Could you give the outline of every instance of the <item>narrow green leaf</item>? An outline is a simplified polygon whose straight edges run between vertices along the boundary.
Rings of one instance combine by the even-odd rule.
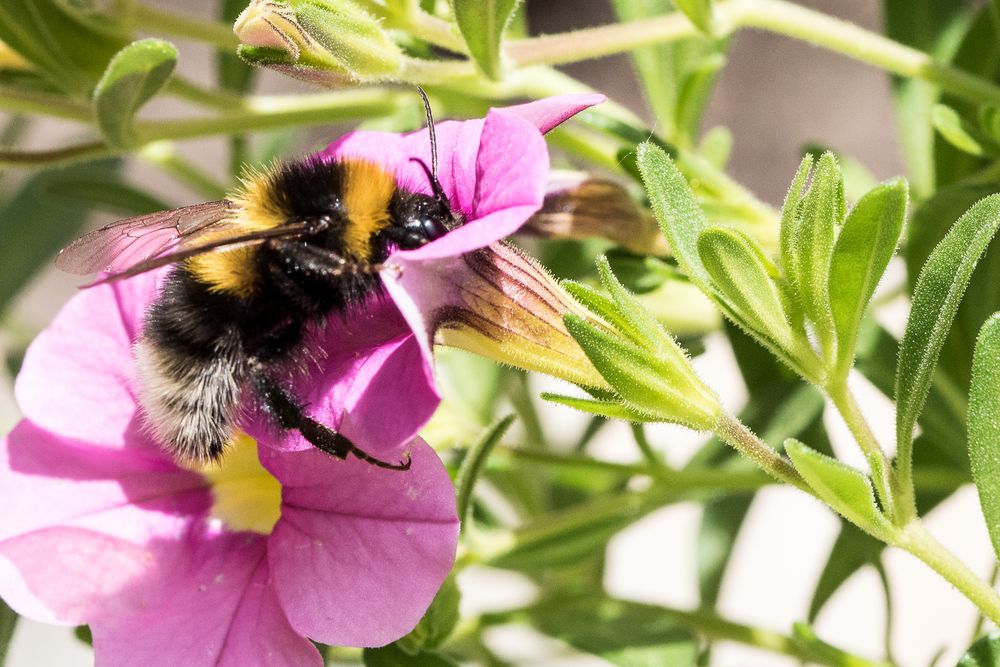
[[[362,653],[363,664],[367,667],[457,667],[458,663],[443,654],[431,651],[420,651],[414,654],[407,653],[403,648],[394,643],[378,648],[365,648]]]
[[[637,162],[655,217],[669,242],[675,258],[693,283],[707,294],[711,292],[709,275],[698,254],[697,243],[699,235],[706,226],[705,218],[687,182],[666,153],[653,143],[646,142],[637,146]]]
[[[785,315],[784,308],[776,285],[772,277],[777,272],[753,241],[737,230],[725,228],[708,228],[698,236],[698,248],[700,259],[708,272],[720,296],[727,304],[756,335],[766,337],[786,350],[792,348],[794,335]]]
[[[543,632],[564,641],[577,649],[599,657],[608,663],[622,667],[651,667],[658,666],[681,667],[694,666],[697,654],[697,644],[691,631],[680,626],[674,619],[653,607],[605,598],[588,597],[581,599],[558,599],[530,610],[529,617],[533,625]]]
[[[154,39],[144,39],[130,44],[116,54],[109,64],[94,91],[94,105],[97,122],[106,139],[114,146],[127,147],[132,144],[132,124],[135,113],[165,85],[173,71],[177,60],[177,49],[167,41]]]
[[[931,254],[921,272],[914,290],[912,308],[901,344],[896,374],[897,421],[896,426],[897,448],[908,451],[914,425],[925,403],[939,354],[976,264],[1000,225],[1000,195],[991,195],[976,204],[958,220],[952,229]]]
[[[835,154],[840,165],[844,188],[845,198],[849,201],[857,201],[867,192],[878,185],[879,181],[866,166],[857,159],[817,142],[808,142],[803,148],[803,154],[810,154],[815,160],[827,152],[831,152]]]
[[[959,660],[956,667],[996,667],[1000,662],[1000,631],[994,631],[976,641],[963,655]]]
[[[828,358],[832,356],[836,343],[829,298],[828,281],[836,228],[843,220],[845,206],[841,173],[835,155],[826,152],[817,163],[810,188],[800,204],[800,217],[795,229],[794,244],[795,265],[793,282],[803,309],[813,324]]]
[[[983,136],[953,108],[942,104],[936,104],[931,111],[931,121],[933,126],[947,142],[957,149],[965,153],[976,156],[982,156],[987,153],[995,154],[995,146],[991,146],[987,137]]]
[[[836,511],[854,523],[873,532],[884,533],[892,530],[892,526],[878,509],[871,483],[865,475],[835,459],[815,451],[794,438],[788,438],[784,446],[797,470],[822,499]]]
[[[684,13],[691,22],[700,30],[704,33],[710,35],[712,31],[713,15],[712,0],[674,0],[677,9]]]
[[[64,206],[51,193],[53,188],[58,188],[61,183],[83,179],[106,180],[111,181],[117,177],[118,161],[73,166],[57,171],[41,172],[31,177],[11,199],[0,205],[0,220],[4,221],[3,239],[0,248],[0,312],[8,302],[35,273],[48,266],[56,252],[79,234],[90,210],[80,205]]]
[[[1000,312],[987,320],[980,332],[974,355],[969,403],[968,443],[972,474],[979,494],[981,506],[995,552],[1000,556]]]
[[[0,665],[4,664],[10,643],[17,625],[18,614],[0,599]]]
[[[859,200],[847,218],[835,244],[831,264],[828,291],[837,338],[837,374],[844,379],[853,364],[857,335],[868,304],[896,248],[905,218],[907,202],[907,185],[901,178],[877,186]]]
[[[451,0],[456,22],[473,58],[484,73],[491,79],[499,80],[502,74],[501,47],[502,36],[520,0]]]
[[[807,619],[814,621],[822,608],[847,579],[863,566],[877,561],[885,545],[850,523],[842,522],[840,530],[821,573],[812,597]]]
[[[807,153],[802,159],[786,195],[780,214],[780,256],[782,269],[785,276],[793,285],[797,283],[795,272],[798,264],[796,258],[796,231],[799,223],[800,205],[805,194],[804,188],[813,166],[814,159],[812,155]]]
[[[471,506],[473,489],[491,451],[500,441],[515,419],[514,415],[508,415],[498,420],[487,430],[483,436],[466,454],[455,479],[457,512],[464,531]]]
[[[436,649],[449,638],[459,619],[459,606],[461,594],[454,576],[450,575],[445,580],[422,618],[412,631],[393,643],[411,655],[416,655],[423,651]]]

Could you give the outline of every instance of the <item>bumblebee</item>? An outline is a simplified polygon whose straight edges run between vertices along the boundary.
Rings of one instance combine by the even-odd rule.
[[[148,428],[159,443],[178,460],[204,463],[219,460],[234,433],[244,401],[257,399],[279,429],[296,430],[318,449],[344,460],[349,454],[379,467],[405,471],[410,461],[386,462],[367,454],[341,433],[308,417],[301,402],[281,380],[283,370],[307,362],[310,354],[303,339],[307,328],[337,313],[344,316],[383,289],[378,272],[393,249],[414,249],[438,238],[464,222],[452,208],[438,180],[434,126],[429,103],[422,90],[431,146],[431,167],[418,160],[429,180],[432,195],[405,190],[385,168],[367,161],[308,159],[283,163],[245,178],[242,188],[233,198],[120,220],[77,239],[58,255],[56,266],[71,273],[111,272],[91,285],[120,280],[171,264],[159,295],[146,314],[142,335],[135,347],[140,403]]]

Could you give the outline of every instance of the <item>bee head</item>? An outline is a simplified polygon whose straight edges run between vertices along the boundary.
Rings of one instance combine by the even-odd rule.
[[[392,239],[403,250],[415,249],[441,237],[451,230],[462,224],[462,218],[452,211],[446,199],[437,195],[413,194],[405,199],[396,213],[397,224],[390,233]]]

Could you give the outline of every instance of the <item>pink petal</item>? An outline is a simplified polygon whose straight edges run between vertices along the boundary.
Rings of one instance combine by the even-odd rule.
[[[422,358],[419,347],[398,311],[390,301],[384,299],[371,301],[355,313],[342,318],[335,315],[308,345],[325,355],[319,372],[305,380],[293,381],[292,390],[314,419],[342,432],[360,447],[373,454],[398,455],[401,447],[410,440],[430,417],[440,401],[429,363]],[[243,426],[258,441],[278,449],[294,451],[313,448],[295,431],[278,431],[269,415],[259,409]]]
[[[453,486],[441,462],[427,444],[417,439],[412,446],[412,468],[406,472],[382,470],[356,460],[340,462],[317,452],[286,454],[262,450],[262,461],[284,485],[282,516],[270,537],[268,555],[278,595],[292,625],[299,632],[327,644],[354,646],[380,646],[399,638],[415,626],[451,568],[454,560],[458,529]]]
[[[514,233],[542,205],[549,166],[548,154],[544,140],[531,124],[520,117],[503,110],[491,110],[483,125],[476,162],[474,177],[468,180],[475,182],[475,194],[472,206],[472,217],[465,224],[436,241],[416,250],[397,253],[393,257],[403,256],[409,259],[432,259],[456,255],[485,246]]]
[[[134,371],[131,346],[141,332],[143,312],[155,297],[159,273],[141,275],[119,283],[91,288],[76,294],[63,308],[49,327],[39,334],[29,348],[15,386],[17,401],[24,415],[36,424],[54,433],[109,447],[122,447],[129,443],[147,443],[137,416],[133,385]]]
[[[147,566],[149,543],[173,544],[175,550],[183,548],[176,540],[186,533],[192,520],[203,515],[212,502],[201,477],[173,466],[155,451],[145,454],[136,450],[111,450],[63,440],[24,420],[3,440],[0,452],[0,538],[0,595],[19,611],[41,621],[81,623]]]
[[[265,538],[256,534],[224,534],[191,536],[183,559],[171,562],[157,560],[145,579],[137,581],[127,595],[138,604],[127,610],[92,621],[96,656],[102,665],[182,665],[189,667],[272,665],[322,665],[321,657],[311,643],[292,630],[279,604],[268,575]]]
[[[583,110],[607,100],[603,94],[595,93],[581,93],[549,97],[524,104],[503,108],[505,112],[518,115],[532,123],[542,134],[546,133],[566,120]]]

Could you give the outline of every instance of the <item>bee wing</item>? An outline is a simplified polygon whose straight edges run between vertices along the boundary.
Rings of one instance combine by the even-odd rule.
[[[127,278],[171,264],[185,260],[204,253],[219,250],[230,250],[241,246],[256,245],[274,239],[292,238],[307,233],[309,228],[307,223],[301,222],[263,230],[259,230],[245,234],[216,239],[197,245],[184,248],[175,252],[159,255],[133,265],[121,271],[107,275],[83,287],[90,287]]]
[[[79,238],[62,250],[56,259],[56,266],[66,272],[82,275],[103,271],[120,271],[163,255],[178,247],[189,245],[203,233],[231,219],[236,210],[235,204],[228,200],[221,200],[129,218],[112,223]]]

